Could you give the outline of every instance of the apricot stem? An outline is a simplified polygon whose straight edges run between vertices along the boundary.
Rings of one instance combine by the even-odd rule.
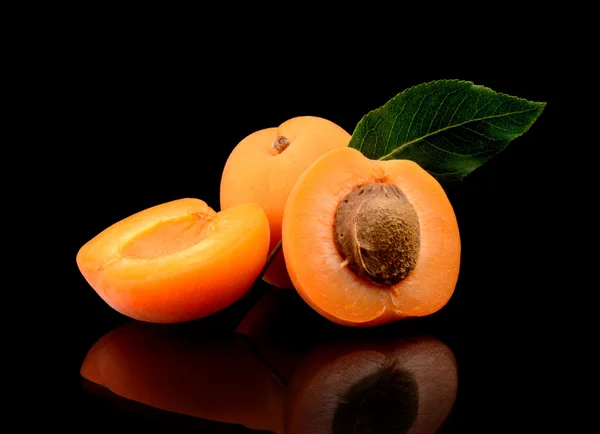
[[[287,137],[283,136],[279,136],[272,142],[272,147],[276,149],[278,153],[282,153],[290,144],[289,140]]]
[[[256,280],[259,281],[264,275],[272,262],[280,251],[282,247],[282,240],[280,240],[270,253],[267,258],[264,266],[261,272]]]

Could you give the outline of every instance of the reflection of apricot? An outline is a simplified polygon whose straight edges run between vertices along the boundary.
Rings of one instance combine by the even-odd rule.
[[[84,245],[79,251],[76,258],[79,269],[88,282],[103,300],[120,313],[139,320],[164,323],[189,321],[207,316],[228,307],[246,293],[263,268],[268,254],[269,238],[268,220],[263,210],[256,204],[242,204],[217,213],[200,199],[180,199],[149,208],[124,219],[106,229]]]
[[[300,177],[290,193],[285,209],[282,232],[283,250],[288,270],[295,287],[304,300],[326,318],[343,325],[364,326],[381,324],[408,317],[424,316],[440,310],[451,297],[457,283],[460,261],[460,240],[457,222],[452,206],[440,184],[416,163],[406,160],[376,161],[368,159],[355,149],[347,147],[333,150],[317,160]]]
[[[246,202],[254,202],[260,204],[267,214],[271,230],[270,250],[274,248],[281,239],[281,225],[285,204],[289,193],[299,175],[316,159],[331,149],[348,146],[350,134],[333,122],[319,117],[309,116],[300,116],[287,120],[278,127],[266,128],[249,135],[238,144],[227,159],[222,175],[220,190],[220,201],[221,209],[227,209],[235,205]],[[271,264],[263,277],[265,281],[277,287],[286,288],[292,287],[281,252]]]
[[[457,367],[453,353],[444,343],[432,337],[419,336],[407,340],[368,342],[325,343],[313,351],[302,361],[289,386],[285,415],[286,434],[398,433],[417,434],[434,434],[447,418],[455,402],[458,384]]]
[[[233,340],[224,341],[191,338],[158,325],[133,321],[115,329],[103,337],[90,349],[81,367],[82,377],[107,388],[116,395],[163,410],[218,422],[238,424],[254,429],[283,433],[282,420],[285,388],[267,368],[244,346]]]
[[[308,349],[314,346],[317,339],[321,338],[327,327],[336,325],[321,317],[313,310],[293,291],[275,288],[256,302],[243,318],[236,328],[236,333],[247,337],[252,346],[261,354],[265,361],[284,381],[289,382],[298,362]]]

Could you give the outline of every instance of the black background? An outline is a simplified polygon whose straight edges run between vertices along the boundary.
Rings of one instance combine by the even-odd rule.
[[[149,416],[114,405],[82,388],[78,370],[88,350],[102,335],[128,320],[105,305],[81,276],[74,261],[78,248],[106,227],[135,212],[160,203],[184,197],[198,197],[218,210],[220,173],[230,151],[246,135],[300,115],[316,115],[333,121],[351,133],[362,116],[410,86],[436,79],[453,78],[468,80],[500,92],[549,104],[530,130],[448,193],[457,214],[463,247],[461,271],[455,296],[441,312],[412,327],[431,331],[449,343],[459,361],[460,387],[456,410],[447,432],[486,432],[518,426],[524,432],[547,419],[552,389],[538,369],[551,357],[550,321],[556,300],[546,278],[553,253],[544,224],[557,207],[548,185],[548,167],[556,162],[551,149],[559,145],[553,127],[562,110],[549,83],[555,60],[532,54],[517,68],[508,63],[482,63],[470,52],[470,61],[439,62],[425,66],[416,58],[408,64],[381,64],[352,55],[305,44],[291,50],[267,50],[258,45],[226,45],[209,49],[178,37],[149,39],[133,34],[123,38],[107,38],[101,33],[62,47],[52,63],[56,72],[48,82],[44,107],[55,119],[51,128],[62,145],[52,149],[65,212],[60,220],[66,228],[50,242],[67,249],[60,262],[60,283],[47,283],[43,291],[52,293],[46,326],[37,335],[38,351],[49,356],[52,368],[36,378],[37,403],[48,411],[49,426],[72,426],[98,431],[118,426],[140,429],[169,429],[173,432],[230,432],[225,428],[186,428],[187,421]],[[211,319],[208,327],[230,327],[255,299],[250,298]],[[385,333],[401,332],[403,325],[395,325]]]

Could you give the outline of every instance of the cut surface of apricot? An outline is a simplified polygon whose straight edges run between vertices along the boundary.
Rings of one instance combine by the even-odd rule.
[[[90,285],[107,304],[120,313],[138,320],[162,323],[184,322],[205,317],[226,308],[245,295],[264,267],[269,247],[269,226],[267,217],[259,205],[250,203],[242,204],[217,213],[200,199],[186,198],[161,204],[136,213],[110,226],[85,244],[78,252],[76,261],[80,271]]]
[[[287,198],[297,178],[312,162],[332,149],[347,146],[351,136],[347,131],[329,120],[313,116],[300,116],[289,119],[278,127],[266,128],[253,133],[246,137],[233,149],[226,162],[222,175],[220,187],[220,207],[224,210],[241,203],[248,202],[258,203],[264,210],[270,222],[270,251],[281,241],[282,218]],[[263,277],[266,282],[281,288],[293,288],[281,253],[276,256]]]
[[[416,163],[408,160],[377,161],[368,159],[356,149],[346,147],[333,150],[316,160],[300,177],[290,193],[285,209],[282,228],[283,250],[290,277],[300,296],[320,314],[339,324],[358,327],[382,324],[404,318],[429,315],[439,310],[447,303],[454,291],[458,278],[461,248],[458,226],[453,208],[444,190],[436,180]],[[340,248],[345,235],[351,242]]]

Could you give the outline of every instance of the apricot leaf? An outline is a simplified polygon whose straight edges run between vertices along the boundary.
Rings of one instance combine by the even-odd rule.
[[[361,151],[368,158],[381,160],[398,159],[414,160],[444,185],[459,181],[501,151],[514,139],[527,131],[543,111],[546,103],[528,101],[524,99],[500,93],[468,81],[456,80],[440,80],[421,84],[401,92],[382,106],[366,114],[357,125],[352,135],[349,146]]]

